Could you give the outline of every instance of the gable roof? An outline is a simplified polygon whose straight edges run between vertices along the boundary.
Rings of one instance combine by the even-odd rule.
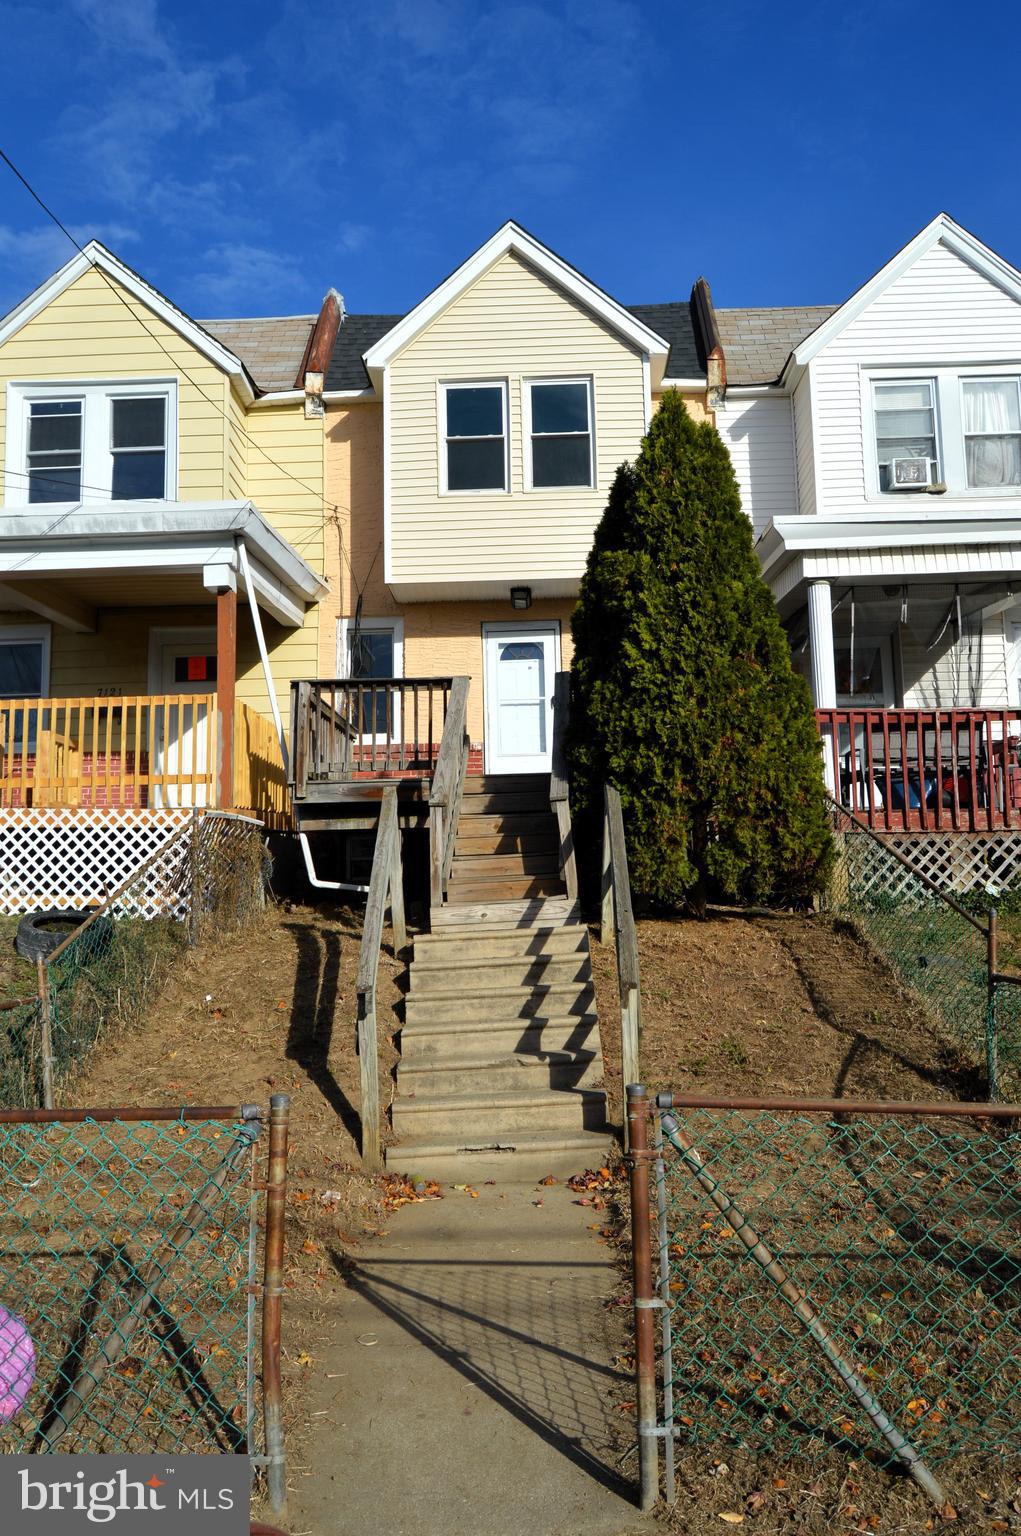
[[[377,386],[384,367],[482,274],[506,253],[514,252],[640,350],[649,355],[654,388],[660,382],[669,351],[668,343],[637,317],[513,221],[509,221],[394,326],[368,349],[364,359],[371,379]]]
[[[806,337],[792,349],[793,361],[803,367],[921,257],[937,244],[942,243],[993,282],[1021,302],[1021,273],[942,211],[888,262]]]
[[[204,329],[243,362],[259,390],[264,392],[289,391],[295,388],[295,382],[316,318],[315,314],[284,317],[268,317],[204,320],[200,323]]]
[[[97,240],[91,240],[80,252],[23,300],[0,321],[0,346],[4,343],[88,270],[96,268],[104,272],[236,381],[243,395],[250,399],[256,394],[253,382],[243,362],[229,349]]]
[[[666,379],[692,379],[705,374],[705,362],[700,360],[690,303],[686,301],[628,306],[629,312],[668,343],[669,351],[664,373]]]
[[[714,311],[726,362],[728,384],[750,386],[777,382],[794,348],[835,312],[836,306],[792,306],[784,307],[721,308]]]
[[[398,314],[390,315],[344,314],[337,336],[325,380],[325,390],[359,390],[371,388],[371,382],[362,356],[405,318]]]

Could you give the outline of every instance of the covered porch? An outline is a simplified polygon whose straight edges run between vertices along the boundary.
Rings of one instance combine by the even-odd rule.
[[[828,787],[839,803],[882,832],[988,832],[1021,828],[1021,523],[1009,515],[946,518],[939,513],[877,513],[852,519],[821,516],[775,520],[758,540],[760,559],[788,631],[795,666],[809,682],[816,707]]]
[[[73,808],[134,811],[210,806],[252,811],[274,825],[286,825],[290,815],[282,735],[273,716],[278,689],[286,698],[288,649],[305,626],[308,608],[326,588],[321,578],[248,502],[222,503],[127,503],[42,515],[35,510],[0,514],[0,808],[11,809]]]

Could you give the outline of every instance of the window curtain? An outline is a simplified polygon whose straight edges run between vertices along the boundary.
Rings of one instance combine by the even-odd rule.
[[[992,487],[1021,484],[1021,425],[1018,389],[1015,379],[969,381],[964,388],[965,441],[968,484],[974,487]]]

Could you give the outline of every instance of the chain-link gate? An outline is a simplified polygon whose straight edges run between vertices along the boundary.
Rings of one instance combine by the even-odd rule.
[[[922,1105],[660,1095],[654,1103],[633,1085],[628,1090],[639,1434],[644,1508],[658,1496],[658,1444],[663,1441],[667,1497],[673,1496],[675,1447],[730,1446],[776,1458],[839,1454],[901,1465],[941,1504],[958,1457],[1019,1458],[1017,1424],[1021,1397],[1021,1106],[949,1104]]]
[[[288,1100],[280,1095],[272,1101],[267,1149],[265,1113],[256,1106],[171,1109],[8,1110],[0,1112],[0,1452],[212,1452],[248,1454],[254,1465],[265,1465],[273,1504],[282,1503],[284,1469],[279,1392],[280,1306]]]

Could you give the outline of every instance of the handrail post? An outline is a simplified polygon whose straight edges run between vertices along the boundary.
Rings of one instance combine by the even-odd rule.
[[[385,791],[384,799],[392,796],[394,800],[394,813],[390,852],[389,881],[391,920],[393,930],[395,952],[398,953],[406,947],[407,943],[403,881],[400,823],[396,805],[396,789],[391,787]]]
[[[262,1345],[264,1417],[269,1501],[274,1514],[284,1514],[286,1501],[286,1480],[280,1363],[281,1343],[281,1308],[284,1285],[283,1276],[289,1112],[289,1096],[275,1093],[270,1101],[269,1147],[268,1152]]]
[[[361,1100],[361,1154],[366,1167],[374,1170],[381,1166],[381,1124],[378,1076],[378,1045],[376,1021],[376,990],[384,917],[389,892],[397,945],[400,934],[406,940],[403,905],[403,890],[400,884],[399,851],[395,862],[394,838],[399,836],[396,788],[389,785],[384,794],[377,830],[356,980],[358,1003],[357,1033]]]
[[[621,1057],[624,1082],[635,1081],[639,1076],[641,1020],[640,972],[636,930],[631,900],[630,883],[619,790],[608,784],[603,791],[610,853],[610,868],[621,1018]]]
[[[655,1297],[652,1256],[648,1121],[649,1101],[644,1085],[628,1082],[626,1086],[627,1102],[626,1117],[630,1150],[628,1158],[632,1239],[632,1266],[636,1366],[635,1370],[640,1487],[640,1507],[644,1512],[654,1505],[659,1494],[654,1311]]]
[[[609,793],[608,787],[604,785],[602,828],[601,905],[600,911],[599,942],[605,945],[614,934],[614,899],[610,831]]]

